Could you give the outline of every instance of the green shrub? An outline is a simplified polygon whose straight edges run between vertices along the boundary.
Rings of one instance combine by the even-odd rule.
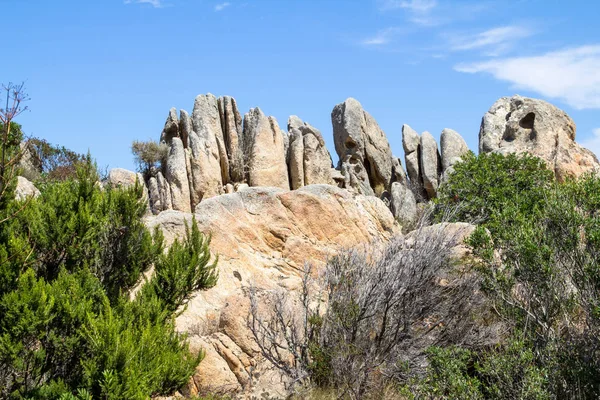
[[[19,202],[0,196],[0,270],[0,398],[81,399],[101,398],[112,399],[148,399],[151,395],[168,395],[188,382],[203,355],[190,353],[184,336],[174,330],[175,311],[185,304],[192,291],[208,288],[217,282],[216,262],[209,263],[209,240],[200,233],[195,223],[182,243],[177,241],[167,253],[163,254],[163,237],[157,229],[152,235],[140,220],[145,211],[140,185],[125,190],[99,187],[95,165],[90,160],[77,168],[77,178],[57,182],[49,180],[40,185],[41,196],[34,200]],[[129,298],[130,290],[153,264],[157,274],[144,284],[135,300]]]

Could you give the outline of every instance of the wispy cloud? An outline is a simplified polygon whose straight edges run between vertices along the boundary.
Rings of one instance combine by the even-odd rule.
[[[550,98],[559,99],[578,109],[600,109],[600,49],[600,45],[590,45],[556,51],[536,56],[514,57],[495,59],[484,62],[461,64],[454,67],[457,71],[467,73],[487,73],[499,80],[510,82],[514,88],[533,91]]]
[[[593,129],[591,137],[582,141],[581,144],[583,147],[587,148],[593,152],[599,157],[600,157],[600,128],[595,128],[597,129]]]
[[[135,3],[144,4],[149,4],[154,7],[157,8],[161,8],[165,5],[162,4],[162,0],[125,0],[124,3],[127,4]]]
[[[515,41],[528,37],[534,34],[534,30],[520,26],[512,25],[510,26],[504,26],[491,29],[476,34],[468,35],[455,35],[449,37],[450,49],[454,51],[481,50],[486,50],[488,55],[498,55],[511,48]]]
[[[394,36],[400,32],[400,28],[391,27],[386,29],[380,30],[375,36],[369,37],[359,42],[363,45],[368,46],[381,46],[390,43]]]
[[[412,12],[419,13],[425,13],[430,11],[437,6],[437,0],[384,0],[380,2],[380,10],[402,9],[406,9]]]
[[[231,3],[227,2],[225,2],[215,5],[214,10],[217,12],[221,11],[230,6],[231,6]]]

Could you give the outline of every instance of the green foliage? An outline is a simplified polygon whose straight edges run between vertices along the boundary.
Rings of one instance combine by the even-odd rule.
[[[211,254],[209,248],[210,239],[201,234],[193,218],[191,232],[186,223],[186,239],[182,242],[176,240],[165,254],[161,254],[156,261],[154,277],[145,288],[160,299],[170,312],[174,312],[182,305],[188,301],[191,293],[200,289],[213,287],[216,283],[218,278],[218,273],[216,269],[217,259],[210,263]],[[143,295],[148,296],[147,291]]]
[[[50,144],[46,140],[38,138],[29,138],[26,143],[27,148],[34,160],[36,171],[28,171],[29,176],[27,178],[36,182],[40,181],[63,181],[68,179],[77,177],[77,168],[84,165],[87,161],[87,156],[77,153],[63,146],[58,146]]]
[[[449,347],[445,348],[433,347],[427,350],[429,364],[425,376],[404,387],[401,391],[411,398],[463,399],[486,399],[509,400],[515,399],[528,400],[543,400],[552,398],[547,386],[547,379],[546,372],[535,364],[535,358],[530,348],[517,339],[510,339],[505,345],[492,349],[478,352],[458,347]]]
[[[188,381],[203,355],[190,353],[184,336],[174,330],[174,312],[188,300],[192,291],[214,286],[217,278],[216,261],[210,264],[209,241],[198,230],[195,223],[183,243],[176,242],[167,253],[163,253],[163,237],[157,229],[152,235],[140,220],[145,211],[140,184],[128,189],[101,188],[95,166],[88,157],[85,163],[77,166],[76,177],[57,182],[49,180],[40,185],[41,197],[24,203],[0,197],[0,260],[0,398],[81,399],[146,399],[153,395],[172,393]],[[128,293],[153,264],[157,274],[143,285],[137,297],[131,300]]]
[[[463,157],[462,161],[454,166],[454,171],[449,177],[446,183],[442,185],[435,204],[438,219],[445,215],[444,211],[452,209],[451,220],[474,223],[483,223],[489,229],[493,229],[510,219],[510,215],[527,215],[533,212],[543,197],[542,189],[546,188],[553,182],[553,173],[546,168],[544,161],[526,154],[522,155],[510,154],[506,156],[494,153],[485,153],[475,156],[472,152]]]
[[[456,171],[442,188],[440,198],[436,205],[439,215],[450,207],[457,207],[456,220],[481,223],[468,242],[477,261],[475,268],[483,277],[483,288],[495,305],[506,325],[520,338],[518,351],[511,345],[487,358],[480,354],[480,368],[485,368],[497,381],[483,381],[485,398],[507,398],[509,392],[515,398],[597,398],[600,392],[600,359],[599,355],[600,317],[600,178],[592,175],[561,183],[553,181],[551,172],[545,170],[542,161],[529,156],[492,155],[470,156],[463,162],[456,165]],[[514,381],[516,377],[526,380],[526,384],[517,385]]]

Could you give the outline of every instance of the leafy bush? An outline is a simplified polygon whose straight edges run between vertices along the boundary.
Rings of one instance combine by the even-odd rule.
[[[549,187],[553,181],[553,173],[547,169],[543,161],[527,154],[521,155],[510,154],[506,156],[494,153],[484,153],[476,156],[471,152],[462,157],[462,161],[454,166],[454,171],[441,187],[435,204],[438,220],[445,215],[445,211],[450,207],[453,211],[453,216],[451,220],[485,225],[489,229],[493,230],[500,225],[515,215],[528,215],[533,212],[543,198],[543,189]]]
[[[27,171],[27,178],[33,181],[45,180],[54,181],[63,181],[68,179],[77,177],[77,166],[83,166],[88,160],[89,156],[77,153],[62,146],[56,146],[49,143],[46,140],[38,138],[30,138],[24,144],[31,157],[35,160],[34,170]]]

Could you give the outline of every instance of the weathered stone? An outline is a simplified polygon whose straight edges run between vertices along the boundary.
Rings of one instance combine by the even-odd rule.
[[[405,156],[406,168],[408,176],[413,185],[420,185],[422,181],[419,163],[420,141],[419,134],[408,125],[404,124],[402,127],[402,139]]]
[[[179,127],[179,135],[186,150],[189,146],[189,135],[193,130],[193,126],[191,118],[188,113],[188,112],[184,110],[180,110]]]
[[[587,172],[600,173],[600,165],[595,155],[590,151],[580,146],[575,142],[576,126],[572,119],[563,111],[545,101],[517,96],[500,98],[483,117],[479,137],[479,149],[480,153],[497,152],[502,154],[513,153],[529,153],[546,161],[547,165],[555,174],[558,180],[564,180],[569,177],[578,177]]]
[[[278,187],[284,189],[289,189],[289,183],[284,143],[284,134],[280,129],[274,117],[266,117],[259,108],[253,108],[244,117],[243,135],[245,143],[244,147],[246,151],[245,155],[248,168],[248,184],[251,186],[263,186]]]
[[[391,208],[395,218],[400,223],[403,228],[412,227],[415,225],[417,218],[417,204],[413,192],[405,185],[395,181],[391,186]]]
[[[420,143],[421,152],[420,163],[420,169],[422,178],[423,186],[427,194],[430,199],[436,197],[439,183],[439,178],[441,174],[441,166],[437,143],[432,135],[428,132],[424,132],[421,136]]]
[[[206,356],[194,377],[196,389],[209,390],[223,387],[240,388],[248,383],[245,373],[250,366],[257,373],[253,386],[270,387],[269,394],[283,388],[280,375],[260,356],[247,327],[248,307],[245,293],[251,285],[260,291],[283,287],[290,290],[298,290],[301,281],[300,277],[304,262],[312,262],[318,268],[322,268],[327,259],[341,249],[369,243],[373,246],[388,240],[398,229],[390,210],[378,198],[370,196],[354,196],[347,191],[330,185],[311,185],[292,191],[286,191],[276,188],[248,188],[239,192],[211,198],[200,203],[195,210],[196,221],[202,232],[212,234],[211,251],[219,256],[219,281],[214,288],[197,292],[176,322],[178,330],[189,333],[192,350],[206,349]],[[185,233],[184,221],[191,222],[192,214],[168,211],[146,219],[148,227],[161,226],[168,244]]]
[[[153,214],[157,214],[163,211],[163,206],[161,202],[161,197],[156,177],[151,177],[148,181],[149,198],[151,210]]]
[[[170,149],[166,165],[165,177],[170,186],[171,191],[172,209],[185,212],[191,212],[190,197],[190,192],[187,173],[186,162],[186,153],[180,138],[176,137],[171,139]]]
[[[160,143],[165,143],[170,144],[171,138],[179,136],[179,120],[177,116],[177,112],[175,108],[171,108],[168,116],[165,123],[163,130],[161,134]]]
[[[340,160],[340,169],[345,178],[347,187],[356,189],[359,193],[380,195],[389,188],[392,176],[392,156],[390,147],[384,132],[380,128],[372,116],[364,110],[357,100],[350,98],[343,103],[336,105],[332,112],[332,118],[335,148]]]
[[[236,100],[229,96],[225,96],[218,99],[218,106],[225,144],[229,162],[229,168],[230,178],[232,182],[242,182],[244,179],[244,164],[242,130],[242,119],[237,107]]]
[[[219,150],[215,138],[209,131],[205,130],[203,137],[199,137],[193,130],[189,135],[191,155],[191,166],[193,186],[194,190],[192,193],[192,203],[197,204],[204,199],[212,197],[221,194],[221,189],[223,185],[221,170]]]
[[[304,143],[302,131],[301,129],[304,124],[297,116],[291,116],[288,121],[289,142],[288,159],[288,164],[291,189],[294,190],[299,188],[305,186],[304,175]]]
[[[230,183],[228,183],[225,187],[225,193],[228,194],[235,193],[234,185]]]
[[[17,176],[17,184],[15,190],[15,197],[17,201],[21,201],[25,200],[30,197],[36,198],[40,195],[40,191],[36,188],[34,184],[22,176]]]
[[[442,167],[442,171],[446,171],[450,167],[459,161],[460,161],[461,157],[468,153],[469,149],[466,143],[460,134],[453,130],[445,128],[441,133],[440,144]]]
[[[126,188],[135,185],[137,179],[139,179],[137,173],[121,168],[112,168],[109,172],[106,183],[114,187],[124,187]],[[139,182],[142,183],[143,179]]]
[[[302,128],[304,147],[304,185],[321,184],[336,184],[331,176],[331,170],[333,167],[332,160],[323,138],[321,132],[306,122]]]
[[[217,98],[211,94],[197,96],[194,103],[194,107],[192,115],[193,130],[204,143],[204,147],[209,148],[211,152],[217,152],[219,164],[221,171],[221,181],[224,185],[230,181],[229,168],[229,160],[223,135],[223,130],[221,124],[221,119],[219,111]]]
[[[157,176],[157,180],[161,201],[162,206],[162,210],[172,210],[172,203],[171,190],[169,184],[162,174],[162,172],[158,172]]]
[[[404,185],[408,185],[408,181],[406,173],[403,167],[399,158],[393,156],[392,161],[393,170],[393,174],[392,178],[393,182],[398,182]]]

